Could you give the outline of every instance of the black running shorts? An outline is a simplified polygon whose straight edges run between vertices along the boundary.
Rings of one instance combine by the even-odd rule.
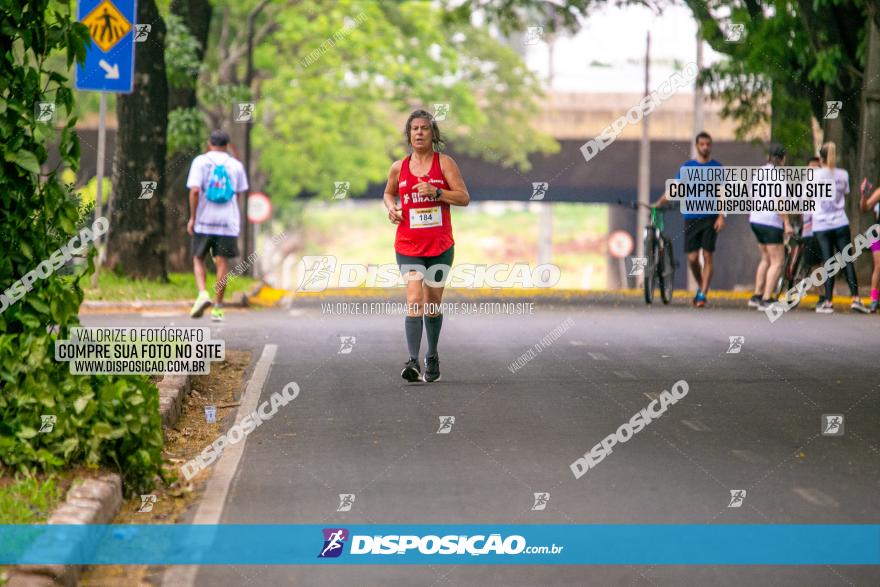
[[[779,245],[783,244],[784,237],[784,233],[783,229],[762,224],[750,223],[751,228],[759,243],[765,245]]]
[[[714,226],[717,216],[713,216],[694,219],[685,219],[684,223],[685,239],[685,253],[695,252],[702,249],[708,252],[714,252],[717,236]]]
[[[239,252],[237,244],[237,237],[217,235],[208,235],[196,233],[192,238],[192,256],[202,258],[210,251],[211,255],[215,257],[235,258],[239,256]]]

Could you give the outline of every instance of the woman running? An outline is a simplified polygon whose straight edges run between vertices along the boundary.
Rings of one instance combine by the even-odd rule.
[[[877,312],[880,301],[880,240],[872,241],[870,248],[873,260],[873,269],[871,279],[871,301],[869,309],[871,313]],[[862,184],[860,207],[863,212],[867,212],[873,208],[874,219],[875,223],[880,222],[880,188],[874,189],[872,185],[865,179]],[[869,197],[865,194],[869,192],[872,192]]]
[[[824,263],[832,258],[836,252],[841,252],[850,242],[849,222],[845,210],[845,195],[849,193],[849,177],[847,171],[836,167],[836,145],[832,142],[825,142],[819,152],[821,166],[814,175],[815,179],[830,180],[835,184],[835,195],[831,200],[823,199],[818,203],[816,211],[812,215],[813,231],[821,250]],[[858,288],[855,270],[851,263],[845,263],[845,273],[852,297],[851,308],[854,312],[868,313],[868,309],[863,304],[858,295]],[[829,275],[825,283],[825,294],[816,306],[816,313],[833,313],[833,296],[834,276]]]
[[[395,244],[396,256],[406,283],[407,311],[405,330],[409,358],[401,374],[404,380],[433,382],[440,379],[439,360],[437,349],[442,323],[440,308],[445,282],[453,262],[454,250],[451,222],[450,205],[468,206],[470,197],[458,167],[452,158],[440,152],[445,145],[436,122],[431,114],[423,110],[416,110],[410,114],[405,124],[404,135],[412,150],[411,155],[392,164],[384,194],[384,202],[390,222],[397,225]],[[427,335],[427,348],[424,380],[420,372],[419,355],[423,325]]]
[[[757,268],[754,294],[749,302],[749,306],[764,310],[775,301],[774,294],[784,260],[784,236],[793,234],[792,226],[787,215],[782,215],[774,212],[754,211],[750,213],[750,226],[757,239],[761,257]],[[768,163],[763,167],[768,168],[784,165],[786,152],[781,145],[773,144],[769,148]]]

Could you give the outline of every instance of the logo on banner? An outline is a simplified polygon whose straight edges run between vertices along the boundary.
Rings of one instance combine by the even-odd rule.
[[[344,545],[349,536],[349,530],[342,528],[326,528],[322,530],[324,538],[323,543],[323,547],[317,558],[334,558],[338,557],[342,554]]]

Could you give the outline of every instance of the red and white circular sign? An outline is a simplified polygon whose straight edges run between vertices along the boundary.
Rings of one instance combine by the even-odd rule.
[[[608,245],[609,253],[614,257],[620,259],[625,258],[632,253],[634,245],[633,239],[629,233],[621,229],[610,234],[608,238]]]
[[[272,211],[272,205],[267,195],[261,192],[255,192],[248,195],[247,208],[247,212],[248,220],[254,224],[259,224],[265,222],[271,217]]]

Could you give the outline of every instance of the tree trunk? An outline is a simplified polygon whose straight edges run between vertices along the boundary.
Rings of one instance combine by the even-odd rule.
[[[876,185],[880,185],[880,149],[876,137],[880,136],[880,28],[878,24],[880,12],[874,3],[869,3],[868,8],[868,25],[865,53],[865,70],[864,77],[865,83],[862,92],[859,146],[858,174],[854,179],[853,193],[848,210],[853,232],[863,233],[874,221],[874,212],[862,213],[859,207],[858,186],[864,176]],[[859,257],[856,265],[859,283],[864,286],[869,285],[872,265],[870,254],[864,254]]]
[[[190,238],[186,230],[189,213],[188,193],[185,184],[193,153],[169,153],[166,167],[168,179],[164,193],[167,211],[166,222],[166,240],[168,248],[168,267],[169,271],[184,272],[192,270],[190,246]],[[181,17],[189,30],[199,44],[198,56],[199,62],[203,61],[205,50],[207,45],[212,13],[212,8],[209,0],[172,0],[170,7],[171,12]],[[196,87],[186,87],[180,88],[170,87],[169,91],[168,110],[170,112],[178,108],[197,108]]]
[[[112,177],[113,199],[107,249],[107,264],[110,269],[135,278],[150,278],[167,280],[165,234],[165,214],[164,203],[166,140],[168,96],[164,56],[165,25],[159,14],[154,0],[139,0],[137,8],[137,22],[152,23],[149,42],[136,43],[136,61],[134,91],[127,95],[119,95],[117,102],[118,127]],[[151,198],[144,199],[142,182],[157,182]]]

